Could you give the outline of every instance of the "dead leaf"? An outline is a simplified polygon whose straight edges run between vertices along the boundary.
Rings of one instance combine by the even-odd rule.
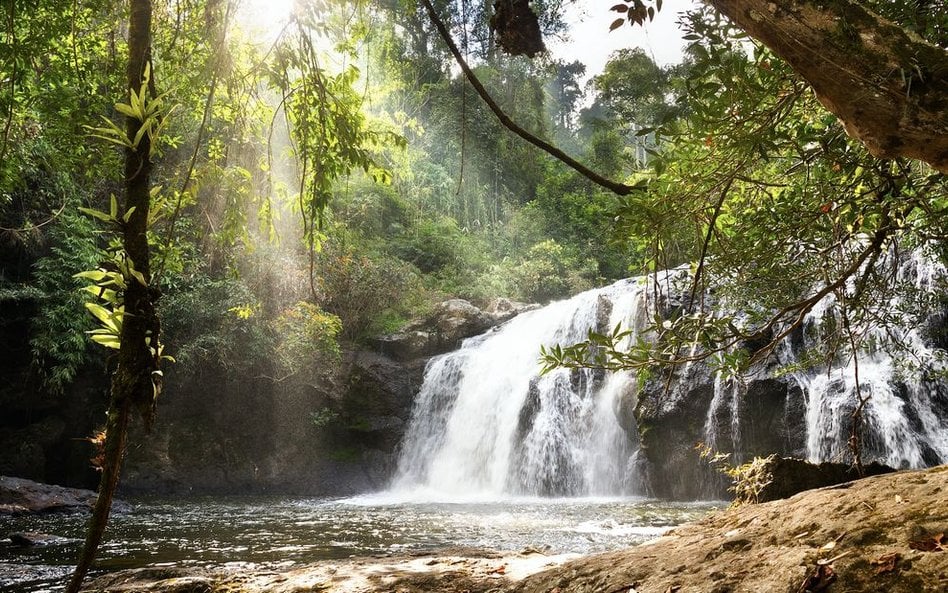
[[[671,585],[673,586],[669,586],[666,590],[665,593],[676,593],[681,589],[681,585]]]
[[[506,565],[502,564],[490,572],[502,575],[506,573]]]
[[[909,543],[909,547],[912,549],[927,552],[944,551],[948,545],[948,542],[945,538],[945,533],[940,533],[933,536],[922,538],[924,539],[914,540]]]
[[[832,567],[828,564],[821,564],[809,575],[805,579],[798,590],[798,593],[820,593],[826,590],[837,579],[837,575]]]
[[[869,562],[871,565],[876,566],[875,574],[884,574],[894,572],[897,566],[897,564],[901,559],[901,554],[897,552],[888,552]]]

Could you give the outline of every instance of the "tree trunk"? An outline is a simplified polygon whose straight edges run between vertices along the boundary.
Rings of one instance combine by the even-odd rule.
[[[851,0],[830,0],[823,2],[795,0],[705,0],[784,60],[811,85],[820,101],[843,122],[849,134],[863,142],[872,154],[881,158],[908,157],[924,161],[943,173],[948,173],[948,51],[929,43]]]
[[[150,423],[155,396],[151,373],[157,368],[157,353],[148,348],[151,343],[157,349],[158,327],[154,304],[156,293],[146,285],[150,281],[149,248],[146,234],[150,202],[150,138],[145,134],[136,149],[125,148],[125,191],[124,208],[119,214],[119,219],[131,209],[135,209],[122,229],[124,250],[130,264],[146,280],[144,285],[129,274],[123,297],[125,308],[117,367],[112,377],[104,454],[98,495],[81,555],[65,593],[77,593],[93,561],[106,527],[124,456],[129,421],[133,405],[144,414],[146,425]],[[143,87],[143,74],[150,57],[152,0],[130,0],[127,82],[131,93],[137,92]],[[126,117],[126,131],[128,138],[135,138],[142,124],[137,118]]]

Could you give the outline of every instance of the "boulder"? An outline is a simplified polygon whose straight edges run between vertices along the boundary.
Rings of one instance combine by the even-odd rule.
[[[69,538],[37,532],[16,532],[8,535],[8,538],[14,546],[23,547],[36,547],[58,545],[74,542],[76,540]]]
[[[492,318],[494,324],[500,324],[522,313],[538,309],[541,305],[534,303],[525,303],[512,300],[507,298],[499,297],[490,300],[484,308],[483,311]]]
[[[857,468],[849,464],[825,462],[818,464],[811,463],[801,459],[773,456],[764,460],[760,469],[764,476],[764,484],[757,494],[757,502],[765,502],[787,498],[806,490],[827,487],[852,481],[862,477],[875,476],[895,472],[894,468],[874,462],[863,467],[863,476],[859,475]]]
[[[399,361],[406,361],[433,356],[459,348],[464,339],[481,334],[521,313],[538,307],[538,305],[525,304],[503,298],[492,299],[483,310],[463,299],[451,299],[438,304],[430,315],[424,319],[412,322],[401,331],[376,339],[375,345],[383,353]]]
[[[688,592],[726,593],[823,591],[834,592],[941,593],[948,590],[948,555],[939,542],[948,528],[948,465],[923,471],[900,472],[807,492],[785,499],[757,505],[744,505],[713,514],[697,522],[678,527],[653,542],[625,550],[585,557],[528,577],[507,591],[519,593],[580,593],[634,591],[641,593]],[[834,575],[817,582],[819,575]]]
[[[5,476],[0,476],[0,514],[31,514],[59,512],[90,512],[97,497],[96,493],[90,490],[69,488],[53,485],[44,484],[25,479]],[[128,512],[132,507],[116,499],[113,503],[113,510],[117,512]]]

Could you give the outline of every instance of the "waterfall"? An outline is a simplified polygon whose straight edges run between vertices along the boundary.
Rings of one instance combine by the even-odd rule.
[[[934,313],[918,310],[918,297],[937,295],[948,275],[943,264],[918,249],[902,261],[888,263],[896,275],[896,285],[909,292],[896,292],[876,315],[881,318],[893,314],[903,316],[897,323],[871,327],[856,358],[847,355],[843,360],[809,370],[792,372],[791,376],[804,393],[806,408],[806,455],[810,461],[847,461],[850,457],[847,440],[852,428],[852,414],[857,402],[857,389],[867,401],[863,412],[864,426],[861,432],[865,457],[898,468],[918,468],[948,462],[948,369],[943,350],[933,347],[924,332]],[[809,313],[803,324],[802,343],[795,348],[787,344],[781,350],[781,363],[792,363],[809,349],[817,347],[825,339],[826,327],[838,326],[841,321],[831,294]]]
[[[477,496],[534,495],[557,496],[619,495],[636,493],[640,486],[631,465],[638,446],[638,434],[633,418],[635,382],[631,373],[559,369],[540,376],[539,345],[569,344],[584,340],[590,331],[607,332],[620,323],[627,328],[644,327],[650,283],[643,278],[632,278],[521,314],[495,330],[465,341],[459,350],[430,360],[403,443],[393,490],[426,490],[449,496]]]
[[[391,490],[451,500],[513,496],[610,496],[646,493],[652,488],[681,497],[715,496],[699,482],[708,480],[708,469],[692,450],[700,440],[737,461],[772,453],[807,457],[811,462],[851,460],[848,444],[858,392],[866,399],[861,433],[864,461],[878,460],[896,467],[920,467],[948,462],[948,364],[945,359],[942,291],[947,270],[933,259],[917,253],[893,259],[888,272],[896,275],[898,288],[873,316],[888,317],[890,323],[866,324],[855,360],[845,348],[829,362],[815,366],[803,364],[811,352],[821,352],[842,321],[832,295],[820,302],[768,362],[753,367],[747,377],[721,377],[704,362],[688,362],[668,381],[660,377],[639,385],[632,373],[559,369],[540,376],[539,345],[572,344],[586,339],[589,331],[607,333],[619,323],[633,331],[625,346],[640,338],[656,308],[666,314],[685,305],[691,280],[687,267],[625,280],[520,315],[482,335],[467,339],[459,350],[430,359],[403,442]],[[648,425],[648,447],[642,449],[636,419],[637,397],[640,420]],[[637,468],[646,465],[650,483]]]
[[[704,444],[714,452],[731,451],[736,455],[732,462],[743,462],[740,439],[740,422],[741,418],[740,409],[742,382],[734,378],[725,378],[719,373],[715,373],[713,385],[713,396],[706,415],[703,431],[704,435]],[[725,440],[720,431],[720,419],[724,415],[730,421],[728,426],[730,440]]]

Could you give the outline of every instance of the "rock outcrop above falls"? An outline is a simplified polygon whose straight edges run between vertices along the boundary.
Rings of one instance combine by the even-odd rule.
[[[408,361],[431,356],[457,349],[465,338],[473,337],[519,314],[539,307],[539,305],[521,303],[503,298],[493,300],[482,309],[463,299],[451,299],[438,304],[432,314],[425,318],[411,323],[400,332],[376,339],[376,344],[381,352],[399,361]]]

